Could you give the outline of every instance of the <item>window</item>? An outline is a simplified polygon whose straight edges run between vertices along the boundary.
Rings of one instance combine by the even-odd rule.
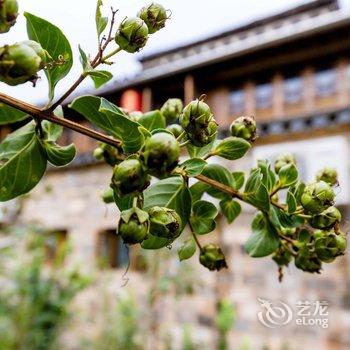
[[[330,96],[336,93],[336,73],[335,69],[326,69],[328,70],[324,70],[316,72],[315,77],[315,89],[316,97],[321,97],[319,98]]]
[[[268,109],[272,107],[273,89],[273,87],[271,83],[265,83],[267,84],[263,84],[257,85],[255,90],[256,108],[259,110],[264,109]]]
[[[43,233],[45,250],[46,256],[46,261],[49,263],[62,263],[64,259],[67,252],[67,235],[68,235],[66,230],[54,230],[46,231],[46,229]]]
[[[229,97],[230,103],[230,114],[234,115],[242,113],[245,111],[245,94],[244,90],[237,90],[231,92]]]
[[[109,230],[103,231],[99,234],[98,238],[97,253],[98,263],[100,267],[105,268],[118,268],[128,264],[129,260],[128,253],[128,248],[123,244],[121,239],[117,235],[115,229],[113,230]]]
[[[302,78],[300,77],[294,77],[292,78],[287,78],[284,82],[284,92],[283,90],[285,104],[290,105],[296,104],[300,102],[301,102],[302,98],[303,90],[303,85]]]

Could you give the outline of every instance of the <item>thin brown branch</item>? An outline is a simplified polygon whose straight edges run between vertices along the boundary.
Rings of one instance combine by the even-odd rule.
[[[190,221],[188,221],[189,229],[190,227],[191,234],[194,239],[196,244],[198,247],[201,253],[202,251],[203,253],[203,248],[200,242],[199,241],[197,236],[195,232],[194,231],[194,230]]]
[[[80,133],[90,137],[96,140],[106,143],[115,147],[120,147],[122,143],[120,140],[117,140],[110,137],[94,130],[88,128],[72,121],[56,116],[53,112],[45,110],[44,111],[35,106],[2,93],[0,93],[0,101],[10,106],[22,111],[35,118],[42,120],[47,120]]]

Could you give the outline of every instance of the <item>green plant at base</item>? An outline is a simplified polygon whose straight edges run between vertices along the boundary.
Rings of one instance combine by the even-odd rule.
[[[101,15],[102,0],[98,0],[95,20],[98,40],[97,55],[91,57],[79,47],[82,72],[76,81],[55,101],[55,87],[69,72],[73,64],[72,50],[67,39],[57,26],[26,12],[28,39],[36,41],[4,46],[0,51],[0,81],[13,85],[21,84],[34,79],[37,72],[43,68],[49,83],[48,100],[44,110],[0,92],[0,124],[14,123],[29,117],[33,120],[7,136],[0,145],[0,201],[10,200],[31,191],[44,175],[48,162],[55,166],[65,166],[73,160],[76,153],[74,145],[62,146],[57,143],[64,126],[101,142],[93,156],[115,167],[111,181],[113,192],[105,192],[103,199],[109,203],[112,198],[122,214],[118,233],[130,244],[140,243],[143,249],[159,249],[171,246],[176,238],[183,241],[178,251],[180,260],[190,259],[198,250],[200,263],[212,271],[227,267],[223,251],[215,243],[202,246],[200,236],[214,232],[219,212],[232,223],[241,212],[241,202],[251,205],[257,212],[252,222],[252,233],[245,246],[247,253],[254,258],[272,256],[280,270],[294,260],[297,267],[307,272],[320,272],[323,260],[327,262],[343,253],[341,246],[346,240],[340,230],[340,215],[334,205],[335,193],[332,187],[337,183],[335,171],[327,169],[318,174],[316,182],[305,184],[300,180],[294,155],[290,154],[276,158],[274,170],[268,161],[260,160],[247,176],[241,171],[230,172],[229,166],[208,163],[208,159],[214,156],[232,161],[245,157],[257,136],[255,119],[251,117],[239,117],[230,125],[231,137],[219,139],[217,122],[204,95],[182,107],[182,102],[177,99],[168,99],[161,109],[142,114],[125,111],[104,98],[89,95],[76,98],[68,107],[100,130],[84,127],[64,117],[60,107],[85,78],[90,77],[98,89],[112,79],[111,72],[98,68],[112,64],[111,59],[122,50],[132,53],[142,49],[152,34],[162,28],[168,18],[162,6],[155,4],[142,8],[138,17],[127,18],[120,23],[116,33],[114,29],[116,11],[112,10],[111,19]],[[334,232],[323,239],[315,240],[316,228]],[[205,194],[220,201],[217,206],[203,199]],[[172,126],[166,127],[166,123],[178,119],[181,128]],[[287,193],[286,200],[279,200],[282,189]],[[189,156],[186,160],[180,159],[181,150]],[[150,218],[140,218],[139,213],[148,213]],[[51,61],[42,63],[44,53]],[[155,214],[162,207],[161,219]],[[190,235],[183,234],[188,226]],[[132,209],[133,215],[125,214]]]

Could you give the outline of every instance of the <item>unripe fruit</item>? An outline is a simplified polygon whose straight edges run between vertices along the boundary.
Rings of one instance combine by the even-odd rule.
[[[27,40],[20,43],[28,46],[32,48],[41,59],[41,64],[40,68],[43,68],[47,57],[47,53],[46,50],[44,50],[38,42],[31,40]]]
[[[322,267],[322,263],[321,261],[317,256],[313,255],[307,256],[303,255],[299,255],[295,257],[295,266],[299,269],[300,269],[306,272],[315,273],[320,273],[321,267]]]
[[[98,160],[104,161],[111,166],[114,166],[122,161],[122,156],[123,152],[121,148],[117,148],[110,145],[104,143],[100,143],[98,148],[96,148],[93,152],[93,156]]]
[[[208,244],[203,247],[199,258],[201,264],[207,268],[212,271],[216,270],[218,271],[224,268],[227,268],[227,265],[224,254],[219,246],[215,244]]]
[[[177,238],[181,233],[181,229],[182,221],[180,217],[175,210],[163,207],[156,206],[150,209],[148,213],[150,220],[150,233],[154,236],[166,238],[173,240]]]
[[[0,80],[10,85],[16,85],[24,83],[28,81],[35,81],[37,72],[41,69],[42,60],[41,59],[34,49],[27,45],[22,43],[6,46],[0,48]]]
[[[180,147],[178,142],[172,134],[165,132],[161,132],[154,134],[146,140],[144,148],[142,154],[143,161],[150,174],[158,177],[162,177],[168,174],[177,166],[179,158],[180,152]]]
[[[165,23],[168,18],[165,8],[161,5],[156,3],[153,3],[148,6],[143,8],[142,8],[138,14],[138,18],[139,17],[144,20],[148,28],[150,34],[152,34],[163,28],[165,25]]]
[[[323,212],[312,217],[309,222],[312,227],[320,229],[329,229],[341,221],[341,215],[340,211],[336,208],[332,206],[323,211]]]
[[[125,244],[135,244],[143,242],[147,237],[149,230],[149,224],[148,215],[144,212],[137,208],[135,208],[128,210],[121,213],[121,217],[119,223],[117,232],[121,237]],[[143,215],[138,215],[139,213],[143,213]]]
[[[166,129],[171,132],[174,136],[176,138],[178,138],[183,132],[184,131],[182,127],[178,124],[172,124],[170,125],[166,128]]]
[[[318,181],[320,182],[315,182],[310,184],[306,186],[301,197],[301,203],[304,209],[308,212],[317,214],[320,213],[329,207],[333,205],[335,197],[335,194],[331,186],[323,181]]]
[[[275,172],[278,174],[281,168],[286,165],[291,164],[296,164],[296,161],[294,155],[290,153],[284,153],[276,158],[275,163]]]
[[[183,104],[181,100],[177,98],[170,98],[165,102],[161,108],[161,111],[167,122],[171,122],[176,120],[179,116],[181,113],[183,108]]]
[[[343,233],[337,235],[332,231],[330,232],[324,232],[323,236],[319,236],[315,241],[315,250],[318,257],[321,261],[328,263],[332,262],[337,257],[344,254],[347,246],[347,241]]]
[[[233,121],[233,122],[230,127],[231,135],[235,137],[239,137],[244,139],[250,142],[254,142],[256,140],[257,136],[257,129],[255,119],[251,117],[248,117],[242,116]]]
[[[138,17],[132,17],[128,18],[121,23],[117,32],[115,38],[116,43],[118,44],[120,48],[130,53],[134,53],[138,51],[145,46],[148,39],[148,28],[146,24],[143,20]]]
[[[217,134],[217,124],[210,109],[208,105],[202,101],[196,100],[189,103],[184,109],[180,117],[180,124],[186,132],[189,139],[194,146],[201,147],[209,143],[214,140]]]
[[[148,186],[150,182],[149,177],[145,171],[142,164],[140,160],[131,158],[123,161],[115,167],[111,182],[111,186],[116,193],[120,196],[129,194],[142,192]]]
[[[329,167],[325,167],[325,168],[319,171],[316,176],[316,180],[319,181],[323,181],[327,183],[332,186],[337,185],[338,183],[338,175],[336,169]]]
[[[16,23],[16,20],[18,16],[18,5],[17,0],[1,0],[0,3],[0,33],[5,33],[9,31],[12,26]]]

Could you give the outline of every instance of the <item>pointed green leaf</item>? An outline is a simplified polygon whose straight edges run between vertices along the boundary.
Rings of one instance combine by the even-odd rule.
[[[166,122],[165,118],[162,113],[158,110],[154,110],[146,113],[142,115],[138,121],[138,122],[148,130],[151,131],[158,129],[164,129],[166,126]]]
[[[286,203],[288,207],[288,213],[292,213],[296,211],[297,207],[297,202],[295,197],[293,193],[289,190],[288,189]]]
[[[213,231],[215,229],[216,225],[215,219],[218,213],[217,209],[212,203],[205,201],[201,200],[196,202],[193,206],[193,212],[190,219],[191,225],[193,229],[196,234],[203,235]]]
[[[220,207],[222,212],[225,216],[227,219],[228,223],[232,223],[238,216],[241,212],[241,206],[238,202],[231,199],[225,199],[221,201],[220,202]]]
[[[198,181],[190,187],[190,191],[192,198],[193,203],[194,203],[202,198],[203,194],[208,191],[209,188],[210,190],[210,186],[202,182]]]
[[[189,177],[194,177],[202,173],[202,172],[204,168],[207,164],[203,159],[197,158],[192,158],[187,160],[179,166],[183,169],[184,169]]]
[[[244,184],[245,176],[244,172],[234,172],[232,173],[233,179],[233,183],[232,187],[236,190],[240,190]]]
[[[221,141],[218,144],[211,152],[214,155],[216,155],[226,159],[233,160],[239,159],[243,157],[251,147],[251,144],[247,141],[241,138],[235,137],[230,137]]]
[[[97,3],[95,20],[96,22],[96,28],[98,37],[99,39],[101,35],[107,26],[108,22],[108,17],[102,17],[101,10],[101,6],[103,6],[103,2],[102,0],[98,0]]]
[[[184,241],[182,245],[179,247],[178,252],[179,260],[182,261],[190,258],[195,254],[196,250],[196,244],[193,238],[194,237],[190,237],[185,241]]]
[[[54,96],[54,89],[58,82],[68,74],[73,64],[73,56],[70,44],[65,36],[59,28],[47,21],[25,11],[24,15],[27,21],[27,31],[29,39],[36,41],[46,50],[53,60],[60,63],[52,68],[44,70],[49,83],[49,100],[51,101]]]
[[[279,182],[281,186],[281,188],[286,188],[295,184],[298,180],[298,171],[295,165],[296,164],[291,163],[284,166],[280,169],[278,174],[279,178]]]
[[[25,119],[29,117],[27,114],[19,110],[0,102],[0,125],[4,125],[13,123],[24,120]]]
[[[160,249],[167,246],[170,246],[172,242],[168,239],[167,238],[157,237],[150,234],[148,234],[147,239],[142,242],[141,245],[141,246],[143,249],[154,250]]]
[[[45,154],[35,132],[35,123],[31,122],[30,123],[10,134],[5,139],[0,145],[0,201],[6,201],[12,199],[28,192],[35,187],[45,173],[47,163]]]
[[[273,226],[271,226],[262,213],[258,213],[255,217],[252,223],[252,233],[245,245],[245,249],[248,254],[252,257],[262,257],[267,256],[271,254],[278,248],[279,244],[279,237]]]
[[[113,74],[108,71],[102,70],[98,70],[91,69],[86,71],[86,73],[90,76],[94,83],[96,89],[100,88],[101,87],[113,78]]]
[[[274,186],[277,182],[277,177],[275,173],[271,170],[271,167],[267,160],[258,160],[258,166],[261,172],[262,176],[262,183],[264,184],[268,191],[269,193],[273,188]]]
[[[202,147],[198,147],[194,146],[191,144],[189,144],[186,146],[189,154],[191,158],[199,158],[203,157],[211,151],[213,147],[217,144],[218,141],[217,140],[213,140],[213,141],[206,145]]]
[[[71,162],[72,162],[75,157],[76,153],[76,148],[74,144],[73,144],[66,146],[61,146],[51,141],[43,141],[42,144],[46,152],[48,160],[52,165],[57,166],[63,166],[67,165]]]

